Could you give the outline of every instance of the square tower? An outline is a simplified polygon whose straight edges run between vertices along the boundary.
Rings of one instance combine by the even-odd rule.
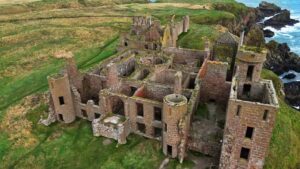
[[[262,69],[262,65],[265,59],[265,54],[248,51],[239,51],[237,65],[237,73],[233,80],[230,92],[230,96],[227,109],[226,122],[224,133],[223,143],[219,169],[262,169],[264,164],[264,160],[267,153],[272,133],[275,123],[276,113],[279,107],[275,90],[272,81],[260,79],[260,74]]]

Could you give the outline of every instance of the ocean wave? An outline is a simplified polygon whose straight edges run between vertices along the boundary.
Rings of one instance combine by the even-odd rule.
[[[291,50],[292,51],[296,53],[300,53],[300,47],[298,46],[289,46]]]
[[[288,33],[300,32],[300,23],[298,23],[293,26],[286,26],[280,29],[276,29],[270,26],[265,27],[264,30],[268,29],[275,33],[276,35],[276,33],[280,33],[284,35]]]

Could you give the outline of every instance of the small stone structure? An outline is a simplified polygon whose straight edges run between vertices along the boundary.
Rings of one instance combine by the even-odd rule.
[[[102,136],[110,138],[117,140],[119,144],[126,144],[126,139],[130,132],[130,127],[129,120],[121,116],[117,115],[109,115],[109,114],[104,117],[98,118],[99,119],[94,119],[92,123],[93,131],[93,135],[96,136]]]
[[[126,144],[126,138],[131,132],[149,138],[161,141],[163,153],[172,158],[177,158],[182,162],[186,156],[188,150],[194,150],[220,159],[220,169],[249,168],[261,169],[266,155],[278,107],[278,101],[271,81],[261,80],[260,75],[266,55],[264,51],[258,53],[237,45],[238,38],[228,33],[222,36],[215,44],[214,49],[221,42],[232,47],[232,56],[229,63],[219,60],[211,54],[208,42],[204,50],[198,50],[177,48],[176,42],[180,34],[189,30],[189,17],[185,16],[181,21],[175,23],[174,19],[162,29],[158,20],[154,21],[149,17],[134,17],[130,33],[122,35],[119,47],[119,53],[101,62],[99,66],[87,73],[80,73],[77,69],[73,58],[67,58],[68,64],[65,70],[60,74],[48,77],[50,93],[50,107],[52,111],[51,118],[63,123],[72,123],[77,117],[91,121],[94,135],[112,138],[122,144]],[[207,118],[198,116],[205,111],[198,107],[207,105],[209,114]],[[228,66],[233,78],[228,80]]]

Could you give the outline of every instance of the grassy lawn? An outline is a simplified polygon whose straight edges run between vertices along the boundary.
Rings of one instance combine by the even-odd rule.
[[[180,37],[178,42],[180,47],[188,48],[203,49],[205,41],[215,39],[220,33],[226,30],[220,23],[231,22],[238,18],[237,13],[244,11],[244,7],[231,0],[205,0],[201,1],[195,0],[162,0],[158,2],[173,3],[173,5],[165,4],[145,4],[145,0],[111,0],[107,1],[97,0],[43,0],[29,3],[0,5],[0,124],[0,168],[87,168],[122,169],[157,168],[164,158],[159,142],[134,135],[130,136],[126,145],[119,145],[114,141],[108,145],[103,144],[104,138],[93,137],[90,122],[79,120],[70,125],[56,123],[49,127],[45,127],[37,124],[40,117],[47,109],[46,103],[43,99],[37,103],[32,104],[32,97],[28,97],[48,90],[47,76],[57,72],[64,66],[64,60],[55,57],[55,53],[60,50],[72,51],[81,71],[86,71],[116,53],[116,47],[118,43],[118,37],[120,33],[129,30],[131,20],[127,16],[151,14],[165,24],[175,13],[178,18],[185,15],[191,15],[191,29]],[[273,136],[266,168],[271,169],[284,169],[299,167],[300,156],[300,138],[299,113],[291,109],[281,100],[281,106]],[[172,160],[167,168],[173,169],[190,168],[194,165],[188,160],[181,166],[177,160]],[[274,81],[278,92],[281,84],[273,73],[264,70],[263,76]],[[220,4],[227,7],[220,10]],[[202,4],[210,4],[203,8]]]

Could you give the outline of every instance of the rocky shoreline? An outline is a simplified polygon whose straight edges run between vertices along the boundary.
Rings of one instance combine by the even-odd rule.
[[[290,10],[282,9],[274,4],[262,1],[257,8],[250,8],[249,6],[249,11],[248,15],[244,17],[243,22],[245,26],[246,35],[245,42],[247,45],[264,46],[269,50],[267,57],[267,60],[264,65],[265,68],[271,70],[279,76],[286,72],[292,70],[300,73],[300,57],[295,53],[291,52],[289,46],[285,43],[279,43],[273,40],[267,43],[265,41],[265,37],[273,37],[275,33],[270,30],[264,30],[264,28],[268,26],[272,27],[276,29],[280,29],[286,26],[292,26],[300,21],[298,21],[290,18]],[[294,108],[300,110],[300,81],[295,81],[284,84],[284,89],[286,102]],[[293,78],[291,77],[296,77],[291,73],[288,77]]]

